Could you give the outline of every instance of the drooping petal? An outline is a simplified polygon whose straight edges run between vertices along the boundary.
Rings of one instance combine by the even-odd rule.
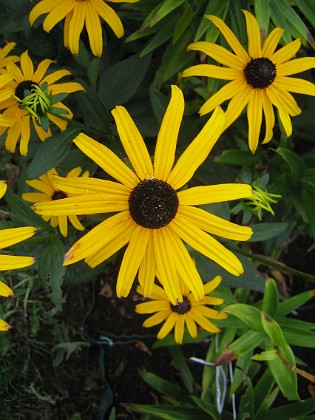
[[[11,288],[1,281],[0,282],[0,296],[7,297],[13,296],[14,294]]]
[[[213,238],[195,225],[193,223],[186,220],[184,221],[180,218],[174,218],[170,224],[170,226],[174,232],[176,234],[185,242],[194,249],[201,253],[223,267],[229,272],[237,276],[243,273],[243,269],[242,265],[235,255]]]
[[[250,98],[247,109],[248,129],[248,142],[249,148],[254,154],[259,144],[259,137],[261,128],[262,120],[262,98],[260,89],[254,89]]]
[[[284,30],[280,28],[274,28],[270,33],[264,42],[262,50],[262,55],[260,56],[268,58],[273,54],[276,49],[279,42],[284,32]]]
[[[264,89],[261,93],[262,103],[263,110],[265,118],[265,137],[262,143],[264,144],[269,142],[273,137],[273,128],[275,124],[275,118],[273,106],[266,93]]]
[[[71,53],[77,55],[79,51],[79,43],[80,35],[83,29],[85,18],[86,10],[86,6],[85,2],[78,1],[80,2],[76,2],[72,12],[72,16],[69,23],[68,42]]]
[[[185,320],[187,328],[188,331],[191,337],[193,338],[197,337],[197,327],[195,322],[191,316],[189,312],[186,315]]]
[[[208,282],[204,285],[204,291],[205,295],[207,295],[213,291],[221,284],[222,278],[221,276],[216,276],[215,278]]]
[[[21,133],[20,144],[20,152],[22,156],[26,156],[28,152],[28,147],[31,133],[30,128],[30,119],[29,115],[25,115],[24,118],[21,119],[20,124]]]
[[[101,0],[94,0],[93,3],[93,7],[96,11],[104,20],[111,28],[117,37],[120,38],[124,35],[124,29],[121,21],[119,17],[113,9],[104,2]]]
[[[185,150],[178,160],[175,166],[168,177],[167,182],[176,190],[180,188],[190,180],[198,167],[202,164],[207,157],[215,143],[221,135],[224,123],[224,114],[221,108],[217,108],[203,128],[190,145]]]
[[[37,18],[43,14],[49,13],[52,10],[57,7],[62,3],[64,3],[63,0],[43,0],[36,4],[31,11],[29,17],[29,21],[32,26],[33,24]]]
[[[181,90],[176,85],[172,85],[171,99],[164,116],[162,122],[158,135],[157,140],[154,157],[154,177],[161,180],[165,181],[169,175],[174,163],[175,153],[179,131],[184,111],[184,98]]]
[[[140,180],[142,180],[153,176],[153,168],[151,159],[144,141],[134,122],[126,109],[122,106],[118,106],[111,112],[114,118],[116,123],[118,133],[127,155],[134,169]]]
[[[150,235],[150,230],[144,228],[140,226],[137,226],[131,236],[121,264],[117,280],[116,291],[118,297],[124,297],[128,296],[134,280],[137,273],[142,260],[145,254],[146,248],[147,243]]]
[[[1,319],[0,320],[0,331],[4,332],[10,329],[11,327],[10,325]]]
[[[77,216],[71,215],[69,216],[68,217],[68,218],[70,222],[74,227],[75,229],[80,230],[85,230],[85,228],[78,219]]]
[[[72,264],[89,256],[96,253],[114,239],[119,232],[123,232],[123,228],[125,229],[128,224],[131,224],[130,219],[129,212],[125,211],[108,218],[92,229],[75,243],[65,255],[64,262],[65,266]]]
[[[31,227],[21,227],[17,228],[12,228],[4,229],[0,230],[0,249],[2,249],[11,246],[31,237],[35,234],[36,230],[35,228]]]
[[[194,205],[198,205],[223,202],[237,199],[251,197],[252,195],[252,190],[251,186],[246,184],[241,184],[232,183],[228,184],[221,184],[205,186],[199,186],[186,189],[178,192],[179,202],[181,206]]]
[[[240,115],[243,110],[246,106],[251,98],[253,94],[254,89],[251,88],[250,85],[243,85],[243,89],[242,93],[238,92],[231,100],[229,104],[225,113],[225,121],[224,130],[228,128]]]
[[[67,220],[68,222],[67,216],[58,216],[58,223],[60,231],[60,234],[61,232],[62,236],[67,237],[68,231],[68,225]]]
[[[49,33],[54,26],[59,22],[64,19],[67,14],[68,14],[75,8],[76,4],[76,0],[69,0],[65,1],[59,2],[59,5],[57,5],[52,9],[51,10],[45,19],[43,23],[43,29],[47,32]]]
[[[184,327],[185,323],[184,320],[185,320],[184,316],[179,316],[176,323],[175,322],[174,336],[175,342],[179,344],[182,344],[184,333]]]
[[[84,153],[89,157],[97,164],[106,172],[117,180],[125,185],[129,188],[132,189],[139,183],[139,179],[134,172],[117,157],[110,149],[94,140],[82,133],[80,133],[73,142],[80,148],[80,150]]]
[[[146,254],[141,263],[139,269],[138,278],[139,282],[142,287],[144,297],[151,297],[153,289],[155,276],[156,276],[156,265],[154,252],[153,241],[152,235],[150,235],[147,245]]]
[[[183,300],[179,284],[178,276],[174,259],[173,255],[174,249],[165,229],[156,229],[152,230],[153,248],[154,248],[155,260],[157,268],[158,273],[158,277],[161,282],[166,293],[173,305],[175,305]]]
[[[291,59],[297,52],[300,49],[301,43],[300,39],[296,39],[278,50],[271,56],[269,58],[276,67],[281,64]]]
[[[277,80],[275,80],[272,85],[271,85],[266,89],[266,93],[269,98],[274,105],[280,110],[282,110],[292,116],[300,115],[301,110],[298,106],[297,102],[294,98],[287,90],[283,89],[281,85],[277,83]]]
[[[167,319],[170,314],[170,311],[162,311],[153,315],[146,319],[143,323],[143,327],[148,328],[155,326],[163,322]],[[136,313],[137,311],[137,307],[141,305],[137,305],[136,308]]]
[[[229,45],[236,55],[245,62],[249,62],[249,57],[247,53],[238,40],[234,34],[225,23],[221,19],[216,16],[212,15],[206,15],[205,17],[209,19],[210,21],[214,23],[223,35]]]
[[[212,58],[218,62],[232,69],[237,70],[243,70],[249,60],[249,58],[246,60],[238,56],[233,54],[225,48],[216,44],[211,43],[204,41],[199,41],[189,45],[186,49],[191,50],[200,51]],[[185,70],[182,75],[186,78]]]
[[[102,29],[100,19],[98,13],[97,13],[93,4],[89,2],[86,2],[86,27],[89,39],[90,46],[93,54],[96,56],[101,57],[103,50],[103,42]]]
[[[280,88],[281,90],[290,92],[315,96],[315,87],[314,83],[310,82],[309,81],[297,78],[283,77],[277,77],[276,81],[275,86]]]
[[[54,95],[61,93],[71,93],[79,91],[83,91],[85,90],[81,84],[77,82],[64,82],[66,83],[54,84],[49,87],[53,95]]]
[[[178,211],[178,216],[185,221],[189,221],[193,220],[194,224],[204,231],[224,238],[240,241],[244,241],[249,239],[252,235],[252,228],[245,226],[241,226],[223,219],[208,212],[202,209],[196,207],[186,206],[181,206]]]
[[[195,322],[197,322],[198,325],[206,331],[213,333],[216,333],[220,331],[220,329],[218,328],[212,323],[197,311],[190,311],[191,315]]]
[[[261,40],[260,29],[257,22],[256,18],[249,12],[245,10],[242,10],[245,16],[247,33],[248,43],[248,52],[251,58],[257,58],[261,57],[262,53],[261,48]]]

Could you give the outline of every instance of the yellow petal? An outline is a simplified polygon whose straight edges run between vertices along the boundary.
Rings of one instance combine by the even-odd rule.
[[[146,247],[150,234],[150,230],[144,228],[138,225],[131,236],[121,264],[117,280],[116,291],[118,297],[124,297],[128,296],[134,280],[137,273],[142,260],[145,254]]]
[[[153,169],[151,159],[144,141],[135,124],[126,109],[122,106],[118,106],[111,112],[114,118],[116,123],[118,133],[124,148],[129,159],[136,173],[141,180],[153,176]]]
[[[25,80],[31,80],[31,82],[33,78],[34,70],[33,64],[29,56],[27,51],[25,51],[21,56],[20,62],[22,71],[24,76]]]
[[[150,301],[139,304],[136,307],[136,312],[140,314],[147,314],[154,313],[160,311],[164,311],[162,312],[169,311],[170,309],[170,302],[164,301],[160,301],[152,300],[154,301]]]
[[[85,2],[78,1],[75,5],[72,12],[72,16],[69,25],[68,40],[69,46],[71,53],[77,55],[79,51],[79,41],[80,35],[83,29],[85,19],[86,7]]]
[[[74,142],[80,149],[84,153],[89,157],[97,164],[106,172],[117,180],[122,183],[129,188],[132,189],[139,183],[139,179],[134,172],[117,157],[110,149],[94,140],[82,133],[75,138]]]
[[[4,332],[5,331],[9,330],[11,327],[11,326],[1,319],[0,320],[0,331]]]
[[[85,230],[85,228],[81,223],[76,216],[71,215],[69,216],[68,216],[70,223],[76,228],[74,229],[81,230]]]
[[[271,102],[266,94],[265,90],[264,89],[261,93],[262,102],[263,110],[265,118],[265,137],[262,143],[264,144],[269,142],[273,137],[273,128],[275,123],[275,119],[274,110]]]
[[[188,68],[180,75],[183,77],[198,76],[221,79],[222,80],[232,80],[237,79],[243,76],[243,70],[236,70],[233,68],[225,68],[213,65],[207,64],[200,64]]]
[[[262,123],[262,104],[261,89],[254,89],[248,104],[247,110],[248,126],[248,141],[249,147],[252,153],[256,153],[255,152],[258,146],[259,141],[259,137]]]
[[[143,327],[148,328],[155,326],[163,322],[167,319],[170,314],[170,310],[167,311],[159,312],[151,316],[144,321],[143,326]],[[141,305],[137,305],[136,310],[137,312],[137,307]]]
[[[173,328],[179,317],[178,313],[172,312],[166,320],[162,327],[158,333],[157,336],[158,339],[161,339],[167,336]]]
[[[6,182],[1,180],[0,183],[0,200],[3,197],[6,192],[7,188],[7,186]]]
[[[277,78],[279,77],[292,75],[298,73],[303,72],[310,69],[315,68],[315,58],[313,57],[302,57],[304,58],[300,58],[288,61],[277,66],[276,70]]]
[[[301,109],[298,107],[297,103],[291,94],[278,83],[276,79],[266,90],[267,95],[271,101],[278,109],[287,113],[290,115],[295,116],[301,114]]]
[[[177,344],[182,344],[184,333],[184,326],[185,324],[184,319],[185,319],[184,315],[179,315],[179,316],[176,323],[175,322],[174,338]]]
[[[26,183],[31,187],[34,189],[36,189],[41,192],[45,194],[51,198],[55,191],[54,187],[50,184],[48,177],[41,176],[40,179],[27,180]]]
[[[297,78],[283,77],[277,77],[275,86],[278,87],[284,91],[286,91],[286,90],[290,92],[315,96],[315,87],[314,83],[310,82],[309,81]]]
[[[33,24],[38,17],[49,12],[60,5],[60,3],[63,3],[63,0],[43,0],[36,4],[31,11],[29,17],[30,24],[33,25]]]
[[[172,85],[172,92],[170,101],[166,111],[158,134],[154,157],[154,177],[161,180],[166,181],[174,163],[175,154],[177,141],[184,110],[184,100],[182,92],[176,85]]]
[[[216,289],[220,284],[222,280],[222,277],[220,276],[216,276],[215,278],[208,282],[204,285],[204,291],[205,295],[207,295]]]
[[[30,117],[26,114],[23,119],[20,122],[21,135],[20,142],[20,152],[22,156],[26,156],[28,152],[28,147],[31,133],[30,126]]]
[[[146,254],[141,263],[139,268],[138,279],[142,287],[143,292],[143,296],[147,297],[151,297],[153,289],[155,276],[156,276],[156,264],[155,260],[153,244],[152,235],[150,235],[147,245]]]
[[[40,83],[45,75],[46,72],[51,64],[55,62],[54,61],[49,59],[45,59],[39,63],[37,68],[33,76],[33,81],[39,84],[41,84]]]
[[[248,42],[248,52],[251,58],[257,58],[261,57],[262,52],[261,49],[261,40],[260,29],[257,22],[256,18],[249,12],[245,10],[242,10],[245,16]]]
[[[216,333],[220,331],[214,324],[210,322],[202,315],[199,312],[195,311],[190,311],[191,315],[195,322],[197,322],[200,326],[202,328],[206,331],[213,333]]]
[[[0,270],[3,271],[14,269],[18,269],[30,266],[31,265],[36,261],[33,257],[21,256],[1,255],[0,256]]]
[[[96,56],[101,57],[103,50],[103,40],[101,23],[98,14],[95,9],[94,4],[90,3],[91,2],[86,2],[86,27],[89,39],[90,46],[93,54]]]
[[[270,57],[269,58],[276,67],[281,64],[291,59],[297,52],[300,49],[301,43],[300,39],[296,39],[278,50]]]
[[[252,196],[252,189],[250,185],[244,184],[240,184],[233,183],[229,184],[221,184],[205,186],[201,186],[189,188],[178,192],[178,195],[180,206],[195,205],[199,205],[212,203],[216,203],[238,199]]]
[[[195,322],[191,316],[189,312],[187,313],[186,314],[185,321],[187,328],[187,329],[189,333],[192,338],[196,338],[197,336],[197,327]]]
[[[217,108],[214,112],[211,117],[200,132],[179,158],[174,168],[166,181],[176,190],[180,188],[188,182],[192,177],[196,170],[204,161],[206,159],[212,148],[222,133],[224,121],[224,114],[221,108]]]
[[[252,235],[252,229],[246,226],[241,226],[223,219],[208,212],[202,209],[194,207],[188,206],[181,206],[178,211],[178,216],[183,220],[191,221],[192,219],[194,224],[204,231],[224,238],[240,241],[244,241],[249,239]]]
[[[76,5],[76,1],[74,0],[66,0],[68,1],[63,1],[61,2],[52,9],[51,10],[45,19],[43,23],[43,28],[46,32],[50,32],[53,27],[59,22],[65,18],[67,14],[68,14],[74,9]]]
[[[243,87],[242,92],[238,91],[234,96],[229,103],[229,104],[225,113],[225,121],[224,130],[228,128],[240,115],[241,113],[248,103],[252,95],[253,95],[254,89],[251,88],[250,85],[243,85]]]
[[[31,227],[21,227],[17,228],[13,228],[5,229],[0,230],[0,249],[2,249],[18,243],[33,236],[35,234],[36,230],[35,228]]]
[[[96,11],[105,21],[111,28],[117,37],[120,38],[124,35],[124,30],[123,26],[119,17],[113,9],[104,2],[101,0],[94,0],[93,2],[93,6]]]
[[[169,226],[171,227],[175,234],[176,234],[185,242],[194,249],[201,253],[223,267],[230,273],[238,276],[243,273],[243,267],[239,260],[228,250],[216,240],[192,223],[179,217],[174,219],[173,219]]]
[[[284,30],[280,28],[274,28],[270,33],[264,42],[262,50],[262,57],[269,58],[274,52],[284,32]]]
[[[11,288],[1,281],[0,282],[0,296],[7,297],[13,296],[14,293],[13,292]]]

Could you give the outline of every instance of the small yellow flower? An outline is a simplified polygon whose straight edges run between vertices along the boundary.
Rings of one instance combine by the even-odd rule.
[[[103,51],[103,43],[102,28],[100,18],[102,18],[111,28],[117,37],[120,38],[124,35],[124,29],[121,20],[114,10],[102,0],[42,0],[33,8],[29,16],[30,25],[33,25],[36,19],[43,14],[48,13],[43,23],[43,27],[46,32],[50,32],[53,27],[59,22],[64,19],[64,43],[65,47],[70,48],[71,53],[77,55],[79,51],[79,39],[84,26],[86,26],[88,36],[91,49],[93,54],[100,57]],[[116,3],[134,3],[140,0],[107,0]]]
[[[33,203],[48,202],[64,198],[73,196],[71,193],[67,194],[58,188],[56,184],[56,178],[58,174],[57,170],[54,168],[38,178],[40,179],[28,180],[26,181],[27,185],[41,192],[33,192],[25,193],[21,196],[24,200]],[[66,238],[68,234],[68,220],[76,229],[81,230],[85,229],[76,216],[72,215],[67,216],[63,215],[59,216],[55,215],[42,216],[45,221],[50,221],[52,227],[59,227],[61,234]],[[69,172],[66,176],[68,178],[80,176],[82,169],[83,168],[77,167]],[[84,177],[88,177],[89,175],[88,171],[85,171],[81,176]]]
[[[269,142],[273,136],[273,128],[275,123],[274,106],[278,109],[279,116],[287,136],[292,135],[292,125],[290,117],[300,114],[301,110],[290,92],[315,96],[315,87],[313,83],[302,79],[287,77],[315,67],[315,58],[308,57],[289,60],[296,54],[302,42],[298,39],[275,51],[284,31],[280,28],[274,28],[262,45],[260,30],[256,19],[249,11],[243,10],[246,22],[248,41],[248,53],[242,46],[234,34],[220,18],[212,15],[205,16],[221,31],[233,53],[221,46],[208,42],[199,41],[189,45],[187,49],[200,51],[227,67],[221,67],[210,64],[201,64],[188,68],[182,73],[182,77],[199,76],[221,79],[231,81],[208,99],[199,111],[201,115],[207,114],[225,101],[230,100],[226,113],[225,128],[229,127],[239,116],[247,105],[249,147],[253,154],[257,149],[262,122],[263,113],[266,125],[263,143]]]
[[[79,134],[74,142],[78,147],[116,181],[85,178],[57,178],[57,186],[67,193],[72,193],[78,196],[53,202],[36,204],[34,208],[37,213],[43,215],[72,215],[106,213],[115,213],[95,227],[73,245],[66,255],[64,265],[69,265],[83,259],[93,268],[127,245],[118,276],[116,291],[119,297],[128,295],[137,273],[146,296],[150,296],[157,272],[171,302],[175,304],[183,300],[179,282],[173,280],[179,275],[197,299],[202,299],[204,294],[203,284],[198,272],[191,259],[185,243],[216,262],[234,275],[240,275],[243,271],[242,263],[210,234],[240,241],[250,239],[252,232],[251,228],[236,225],[195,206],[249,197],[253,194],[250,185],[226,184],[193,187],[183,189],[193,176],[198,167],[203,163],[221,134],[224,121],[224,113],[219,107],[196,137],[174,164],[177,141],[184,110],[184,99],[181,90],[177,86],[172,86],[172,95],[158,134],[153,163],[142,137],[125,107],[119,106],[112,111],[119,135],[133,170],[120,159],[107,147],[83,134]]]
[[[66,118],[71,119],[73,115],[69,108],[59,101],[49,106],[47,104],[42,106],[39,96],[43,99],[43,95],[49,99],[61,93],[65,94],[85,90],[79,83],[75,82],[56,83],[59,79],[72,74],[67,70],[58,70],[47,75],[46,72],[53,61],[48,59],[41,61],[35,71],[31,60],[27,51],[21,55],[20,64],[21,70],[14,62],[9,62],[6,66],[6,73],[13,79],[3,86],[0,92],[0,110],[4,110],[2,116],[11,122],[7,124],[0,124],[0,136],[7,130],[5,146],[8,151],[14,153],[18,142],[20,139],[20,151],[22,155],[26,155],[28,151],[28,145],[30,138],[30,123],[32,120],[36,133],[42,142],[52,135],[48,124],[48,120],[55,124],[60,130],[65,131],[68,122],[54,114],[62,113]],[[43,118],[47,117],[47,127],[39,125],[39,117]],[[29,111],[33,108],[33,112]]]
[[[187,327],[188,332],[192,338],[197,338],[197,324],[204,330],[211,333],[216,333],[220,331],[209,319],[218,320],[226,319],[228,315],[208,307],[208,305],[219,305],[223,303],[223,299],[215,298],[208,295],[221,284],[222,277],[216,276],[215,278],[204,285],[204,293],[205,297],[202,301],[196,300],[192,294],[182,281],[180,282],[183,301],[177,305],[172,304],[164,290],[160,287],[156,285],[153,286],[152,295],[150,301],[138,304],[135,309],[138,314],[153,314],[143,322],[143,326],[148,328],[164,323],[157,335],[158,340],[164,338],[174,329],[174,336],[176,343],[182,344],[185,326]],[[137,291],[142,295],[144,295],[142,287],[138,286]]]

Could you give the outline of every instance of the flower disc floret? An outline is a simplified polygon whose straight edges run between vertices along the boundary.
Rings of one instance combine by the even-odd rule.
[[[276,74],[276,68],[274,64],[267,58],[257,58],[251,60],[247,65],[244,70],[245,76],[248,84],[249,84],[254,88],[261,88],[259,89],[267,88],[275,80]]]
[[[129,207],[130,215],[137,224],[146,228],[155,229],[161,228],[169,224],[174,218],[177,212],[179,202],[177,194],[175,190],[170,185],[163,181],[154,178],[150,178],[142,181],[133,189],[129,197]]]

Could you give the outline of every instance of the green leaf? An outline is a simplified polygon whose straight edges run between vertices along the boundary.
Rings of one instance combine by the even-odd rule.
[[[63,259],[65,251],[62,242],[57,238],[56,238],[49,241],[42,252],[41,257],[39,261],[39,275],[42,281],[49,284],[51,288],[51,299],[57,311],[61,311],[62,307],[62,292],[61,287],[63,283],[64,274],[66,269],[63,266]]]
[[[276,150],[276,151],[283,159],[287,164],[289,167],[292,177],[295,182],[299,182],[303,176],[306,167],[304,162],[302,158],[294,152],[289,149],[284,148],[279,146]]]
[[[241,419],[254,419],[254,398],[253,387],[251,381],[249,377],[248,376],[245,380],[246,387],[245,392],[242,396],[241,395],[238,413],[238,418]]]
[[[280,302],[277,309],[276,318],[281,318],[295,310],[300,307],[309,300],[315,295],[315,289],[298,294],[299,295],[297,295],[284,300],[284,301]]]
[[[315,402],[315,398],[310,398],[301,402],[293,403],[278,407],[270,409],[267,411],[257,416],[256,420],[272,420],[289,419],[293,419],[302,418],[302,416],[306,416],[314,412]]]
[[[124,104],[135,94],[145,75],[151,60],[151,56],[149,55],[141,59],[138,55],[133,55],[119,62],[106,69],[100,76],[99,85],[99,94],[106,107],[112,110],[115,106]]]
[[[140,54],[140,57],[144,57],[148,54],[152,52],[168,40],[171,39],[173,32],[175,26],[178,20],[178,14],[176,13],[169,17],[170,18],[164,22],[160,29],[145,45]]]
[[[27,179],[34,179],[45,173],[51,169],[55,167],[65,158],[69,151],[72,145],[72,141],[80,131],[77,129],[69,129],[64,133],[60,133],[49,138],[39,146],[38,150],[36,151],[32,161],[29,166],[27,172]]]
[[[96,130],[98,130],[107,134],[111,134],[109,119],[109,113],[104,104],[97,93],[89,87],[85,86],[86,93],[79,92],[77,95],[79,100],[77,102],[82,114],[83,119],[86,124]]]
[[[267,37],[270,17],[270,8],[269,6],[270,0],[255,0],[254,4],[255,14],[257,20],[259,25],[262,37],[264,39]]]
[[[246,151],[235,149],[231,149],[229,150],[224,150],[221,155],[215,158],[215,161],[220,163],[234,165],[242,166],[246,167],[250,166],[251,167],[255,165],[259,160],[259,156],[257,155],[253,155],[250,151]]]
[[[204,411],[210,416],[211,416],[211,419],[215,420],[219,420],[222,418],[221,417],[216,408],[214,405],[206,401],[201,399],[196,396],[191,396],[191,399]]]
[[[209,416],[204,414],[201,410],[192,407],[186,406],[173,406],[160,404],[158,405],[149,405],[131,404],[130,407],[137,412],[150,414],[166,420],[209,420]]]
[[[248,375],[247,374],[251,361],[251,353],[249,352],[238,358],[235,364],[235,367],[233,376],[233,380],[230,387],[229,393],[230,397],[237,392],[238,388],[243,384],[245,379]]]
[[[293,2],[302,13],[307,20],[311,23],[314,28],[315,26],[315,12],[313,0],[293,0]]]
[[[42,229],[46,230],[50,230],[52,229],[49,223],[45,222],[41,217],[34,212],[30,206],[26,204],[27,203],[11,191],[7,190],[5,197],[6,201],[11,209],[11,219],[18,224],[25,226],[31,226]]]
[[[250,237],[249,242],[256,242],[265,241],[280,235],[281,234],[288,228],[288,224],[283,222],[280,222],[276,223],[262,223],[251,225],[251,226],[253,230],[253,234],[251,238]]]
[[[265,331],[270,338],[273,344],[277,346],[282,346],[287,344],[280,326],[279,325],[276,321],[275,321],[268,315],[265,312],[261,311],[261,319],[262,325]]]
[[[215,26],[207,18],[202,18],[199,27],[196,33],[194,41],[198,41],[206,32],[206,41],[214,43],[217,39],[219,35],[219,32]],[[219,17],[224,21],[230,4],[230,0],[212,0],[207,2],[207,6],[204,15],[215,15]]]
[[[180,6],[182,4],[186,2],[186,0],[166,0],[161,3],[161,6],[155,14],[152,20],[150,21],[149,26],[151,27],[155,25],[169,14],[174,10]]]
[[[277,356],[277,350],[273,349],[271,350],[269,350],[261,352],[252,356],[251,359],[257,361],[265,361],[274,360]]]
[[[150,386],[161,394],[167,396],[167,397],[171,397],[177,400],[181,399],[183,395],[183,390],[180,386],[162,378],[153,373],[144,371],[140,371],[139,374],[144,381]]]
[[[271,278],[267,278],[265,282],[265,287],[263,301],[262,303],[261,310],[270,316],[273,317],[276,315],[277,311],[278,304],[279,298],[278,288],[276,282]]]
[[[184,384],[189,393],[193,393],[194,385],[194,380],[188,365],[179,346],[170,346],[169,350],[172,356],[174,365],[179,372],[183,381]]]
[[[292,345],[297,346],[308,348],[315,348],[315,332],[313,331],[308,331],[297,329],[298,328],[283,327],[283,333],[285,338],[288,343]]]
[[[258,309],[253,306],[246,304],[233,304],[224,308],[224,312],[231,314],[240,319],[250,328],[255,331],[263,332],[261,321],[260,313],[259,309]]]
[[[275,380],[270,369],[266,369],[259,379],[254,388],[254,395],[255,415],[257,416],[258,413],[265,410],[268,410],[277,394],[279,389],[275,387],[272,392],[273,385],[274,387]]]

